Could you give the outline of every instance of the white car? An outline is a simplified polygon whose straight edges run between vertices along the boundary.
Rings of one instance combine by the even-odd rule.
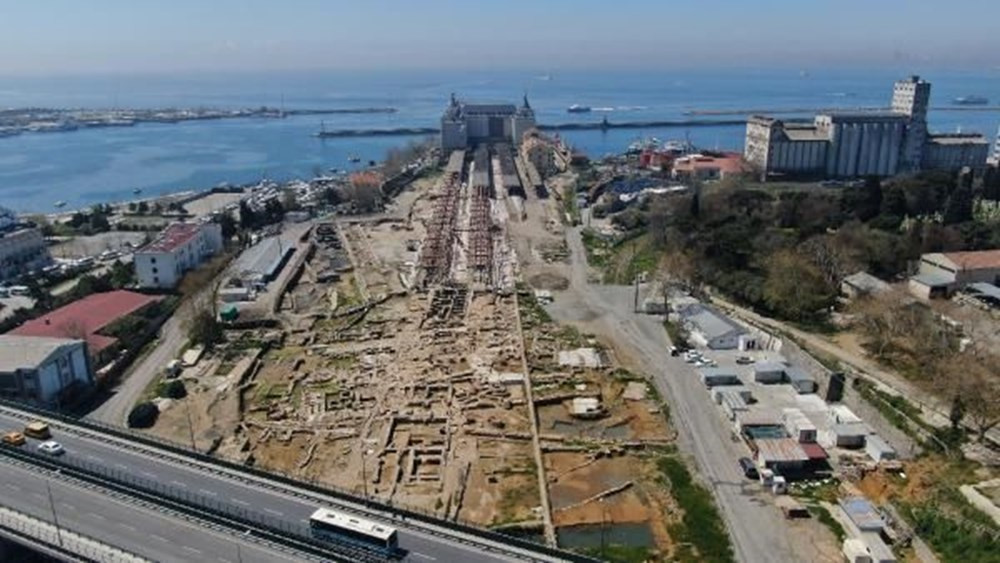
[[[48,455],[57,456],[64,454],[65,450],[63,446],[54,440],[49,440],[39,444],[37,447],[39,451]]]

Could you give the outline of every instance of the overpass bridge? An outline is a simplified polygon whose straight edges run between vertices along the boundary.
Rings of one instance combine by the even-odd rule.
[[[28,420],[43,420],[51,426],[53,437],[66,448],[66,454],[55,459],[35,453],[35,442],[21,447],[0,446],[0,509],[12,509],[45,521],[57,520],[68,530],[127,551],[139,557],[157,560],[275,561],[292,560],[339,560],[357,562],[386,560],[381,554],[314,541],[309,535],[308,516],[322,505],[355,514],[396,527],[405,561],[592,561],[585,557],[520,538],[441,519],[406,508],[383,503],[208,456],[125,429],[103,425],[0,400],[0,431],[21,429]]]

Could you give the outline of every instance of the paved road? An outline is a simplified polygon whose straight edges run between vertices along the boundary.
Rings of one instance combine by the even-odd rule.
[[[734,439],[731,429],[702,385],[693,368],[680,359],[669,356],[669,340],[658,318],[633,313],[633,288],[625,286],[595,286],[588,282],[588,270],[579,227],[566,232],[572,261],[571,283],[568,290],[554,293],[555,301],[548,309],[556,320],[587,323],[614,339],[617,344],[639,362],[641,368],[653,377],[653,382],[670,407],[672,424],[679,430],[681,450],[694,454],[698,471],[714,492],[729,529],[737,556],[740,560],[749,562],[809,560],[807,555],[793,553],[780,512],[774,506],[759,498],[737,467],[737,458],[750,454],[745,445]]]
[[[135,451],[113,439],[96,435],[71,433],[54,426],[53,437],[65,446],[67,456],[140,478],[152,480],[180,491],[204,496],[214,501],[225,502],[240,508],[262,512],[267,516],[292,522],[306,522],[310,514],[319,506],[324,505],[345,507],[341,502],[327,497],[303,498],[268,488],[253,486],[221,473],[167,459],[149,456],[147,451]],[[480,548],[460,543],[450,538],[442,538],[384,515],[382,519],[399,530],[399,546],[410,552],[412,561],[510,561],[508,557],[484,553]],[[24,427],[24,419],[12,416],[4,409],[0,414],[0,431]],[[27,447],[35,447],[38,441],[30,440]],[[361,509],[356,504],[346,508]]]
[[[301,559],[236,536],[208,530],[194,523],[145,507],[110,498],[100,492],[40,474],[35,470],[0,461],[0,504],[49,522],[53,520],[46,484],[47,479],[51,488],[53,503],[59,526],[156,561],[210,561],[222,563],[248,562],[297,561]]]

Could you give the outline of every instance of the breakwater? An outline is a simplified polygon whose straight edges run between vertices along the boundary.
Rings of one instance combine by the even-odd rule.
[[[745,120],[729,119],[686,119],[682,120],[667,120],[614,122],[606,120],[593,122],[578,122],[558,124],[538,124],[537,129],[545,131],[594,130],[629,129],[641,129],[687,127],[739,126],[745,124]],[[322,130],[314,135],[320,138],[366,137],[391,136],[433,135],[440,133],[440,129],[432,127],[407,127],[403,128],[375,129],[348,129]]]

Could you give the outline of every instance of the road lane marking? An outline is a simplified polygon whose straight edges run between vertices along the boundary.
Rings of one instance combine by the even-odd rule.
[[[410,553],[415,556],[430,560],[437,560],[437,558],[424,554],[417,552],[411,551]]]
[[[283,516],[285,515],[281,512],[268,508],[264,511],[273,514],[277,516]]]
[[[11,483],[5,483],[5,486],[11,489],[16,491],[20,491],[21,487]]]
[[[182,546],[182,549],[189,552],[199,554],[203,553],[201,551],[201,550],[188,546]]]
[[[136,531],[136,528],[130,525],[123,523],[118,523],[119,526],[125,529],[133,531],[133,532]]]
[[[64,503],[64,502],[59,504],[65,508],[71,510],[76,510],[75,506],[71,505],[72,504]]]
[[[217,560],[222,563],[232,563],[232,561],[222,557],[218,557]]]
[[[149,537],[156,540],[161,541],[159,542],[169,543],[168,540],[158,535],[154,534],[150,534]]]
[[[100,520],[106,520],[106,518],[105,517],[101,515],[96,513],[91,512],[87,514],[90,516],[96,518]]]
[[[150,472],[146,471],[142,471],[141,474],[147,477],[152,479],[156,479],[157,477],[156,475]]]
[[[125,465],[120,463],[118,463],[114,465],[122,470],[126,470],[130,469]]]
[[[45,499],[47,497],[41,493],[33,492],[32,495],[37,498],[41,499]]]
[[[199,492],[206,495],[213,496],[217,496],[217,493],[204,489],[199,489]]]
[[[233,503],[245,506],[249,506],[249,503],[245,501],[236,498],[232,498],[230,499]]]
[[[85,457],[90,460],[93,461],[101,461],[101,458],[89,454]]]
[[[172,484],[177,486],[186,487],[188,486],[184,483],[175,480],[170,482]]]

